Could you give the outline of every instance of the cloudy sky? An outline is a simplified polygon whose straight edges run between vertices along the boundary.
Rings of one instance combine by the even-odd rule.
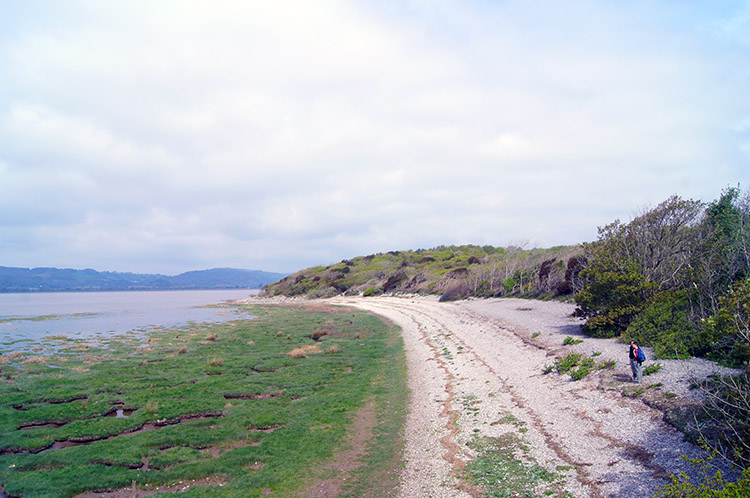
[[[539,1],[517,0],[190,1],[184,0],[0,1],[0,266],[48,266],[173,274],[193,269],[232,267],[284,272],[377,252],[455,244],[552,246],[596,239],[597,227],[661,202],[673,194],[710,202],[727,186],[750,185],[750,4],[747,0]]]

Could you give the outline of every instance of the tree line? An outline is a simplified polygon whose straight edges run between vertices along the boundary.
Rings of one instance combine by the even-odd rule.
[[[719,198],[709,203],[673,196],[655,207],[640,214],[627,224],[617,220],[599,229],[598,241],[583,244],[581,269],[574,282],[578,315],[586,319],[584,331],[594,337],[621,337],[653,347],[657,358],[681,358],[692,356],[707,356],[724,364],[737,367],[747,365],[750,355],[746,338],[747,307],[750,287],[750,196],[741,194],[739,188],[726,188]]]
[[[593,337],[619,337],[624,341],[634,340],[653,348],[656,358],[685,358],[691,356],[703,356],[725,365],[742,369],[739,375],[711,379],[695,384],[704,394],[704,408],[695,415],[693,429],[697,438],[728,460],[746,469],[750,467],[750,234],[750,195],[741,193],[740,188],[726,188],[717,200],[707,203],[673,196],[655,207],[640,214],[627,224],[617,220],[599,229],[598,240],[582,245],[583,251],[578,260],[580,270],[572,281],[578,315],[586,319],[583,330]],[[750,485],[750,474],[746,471],[742,486]],[[729,493],[709,496],[736,496]],[[688,496],[680,493],[668,496]]]

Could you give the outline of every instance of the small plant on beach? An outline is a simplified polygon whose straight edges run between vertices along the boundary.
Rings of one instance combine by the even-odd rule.
[[[601,370],[602,369],[610,369],[614,368],[616,364],[616,360],[604,360],[606,361],[599,362],[597,365],[597,369]]]
[[[658,363],[654,363],[649,365],[643,369],[643,375],[645,376],[653,374],[661,370],[662,366],[662,365]]]
[[[576,339],[570,336],[568,336],[563,340],[563,345],[572,345],[579,344],[583,342],[584,341],[580,339]]]
[[[536,338],[541,335],[541,332],[537,331],[532,334],[532,338]]]
[[[577,381],[582,379],[589,375],[590,371],[590,368],[582,366],[579,366],[577,369],[571,370],[570,376],[573,381]]]
[[[594,364],[594,360],[591,358],[583,358],[577,368],[571,371],[570,375],[573,381],[577,381],[582,379],[589,375]]]
[[[582,357],[582,355],[578,353],[570,353],[565,357],[561,359],[556,359],[554,366],[558,373],[565,373],[569,371],[573,368],[578,365]]]

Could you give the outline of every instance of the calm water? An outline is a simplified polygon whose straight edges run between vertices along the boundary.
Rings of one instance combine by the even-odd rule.
[[[257,290],[234,290],[158,291],[101,292],[67,293],[34,293],[0,294],[0,352],[17,350],[46,336],[66,335],[70,338],[105,337],[134,332],[144,332],[155,327],[179,327],[192,323],[217,323],[232,320],[253,318],[233,307],[209,308],[200,306],[221,304],[225,301],[247,297],[252,294],[257,294]]]

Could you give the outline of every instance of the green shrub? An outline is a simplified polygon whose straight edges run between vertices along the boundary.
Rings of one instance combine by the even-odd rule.
[[[574,367],[578,365],[581,359],[582,355],[578,353],[569,353],[565,358],[556,360],[554,366],[558,373],[565,373],[569,371]]]
[[[691,466],[696,470],[697,478],[691,479],[684,471],[677,475],[672,474],[670,478],[671,482],[657,491],[652,497],[656,498],[741,498],[750,496],[750,469],[745,469],[738,480],[734,482],[726,481],[721,471],[715,470],[710,461],[713,456],[706,459],[688,459]]]
[[[363,297],[370,297],[379,294],[378,290],[374,287],[368,287],[363,293]]]
[[[571,371],[570,375],[573,381],[577,381],[582,379],[589,375],[590,371],[590,368],[582,365],[576,369]]]
[[[607,267],[611,264],[607,261],[593,263],[580,273],[585,277],[586,283],[582,291],[576,294],[575,299],[579,307],[575,314],[588,319],[581,328],[585,333],[595,338],[609,338],[619,336],[628,326],[631,322],[644,308],[646,300],[653,291],[654,284],[647,281],[633,269],[624,271]]]
[[[570,376],[573,381],[577,381],[582,379],[589,375],[593,366],[595,362],[592,358],[583,358],[580,363],[577,369],[571,371]]]
[[[571,336],[567,336],[563,341],[563,345],[573,345],[578,344],[583,342],[583,340],[579,339],[575,339]]]
[[[750,376],[746,373],[736,376],[714,377],[702,382],[697,383],[696,387],[702,392],[706,401],[703,405],[703,416],[698,419],[696,429],[708,446],[745,468],[750,468]]]
[[[708,344],[706,337],[689,319],[690,305],[686,291],[668,291],[660,294],[634,319],[623,335],[623,339],[627,342],[634,340],[640,344],[652,347],[656,358],[671,358],[684,359],[702,354],[707,350]]]
[[[705,328],[708,338],[711,343],[711,351],[710,358],[735,367],[750,366],[750,277],[746,277],[732,287],[727,295],[719,299],[719,311],[705,322]]]

